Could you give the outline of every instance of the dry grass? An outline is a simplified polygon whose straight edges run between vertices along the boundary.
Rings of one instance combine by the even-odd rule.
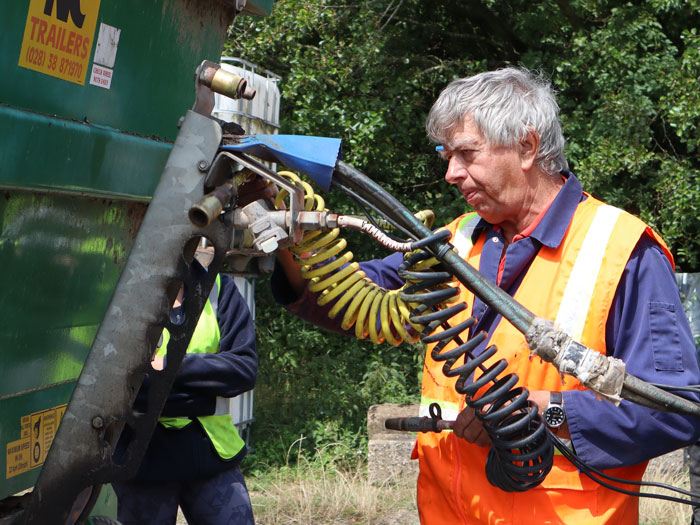
[[[249,477],[247,481],[257,525],[326,524],[343,525],[347,524],[404,525],[418,525],[417,511],[415,505],[415,479],[398,479],[380,485],[369,482],[365,467],[349,471],[338,468],[329,453],[330,449],[325,449],[312,458],[298,457],[296,466],[268,470],[263,476]]]
[[[297,457],[297,465],[268,470],[264,475],[247,477],[257,525],[327,524],[342,525],[356,524],[381,525],[419,525],[415,501],[415,478],[396,479],[381,485],[370,483],[365,467],[350,471],[338,468],[327,450],[320,451],[315,458]],[[690,523],[692,507],[674,502],[648,498],[640,498],[640,525],[686,525]],[[687,466],[683,463],[682,450],[651,462],[644,479],[689,490]],[[664,489],[644,487],[642,491],[687,498]]]
[[[640,498],[640,524],[649,525],[688,525],[691,519],[692,507],[688,505],[651,498]],[[686,490],[690,490],[688,470],[683,460],[683,451],[680,450],[652,461],[646,471],[643,481],[652,481],[680,488]],[[687,499],[687,496],[682,495],[659,488],[652,488],[646,487],[641,491],[649,493],[660,494]]]

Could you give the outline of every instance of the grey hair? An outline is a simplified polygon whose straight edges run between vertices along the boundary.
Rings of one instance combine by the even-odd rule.
[[[539,73],[535,73],[523,68],[508,67],[452,81],[441,93],[429,112],[426,122],[426,130],[431,140],[449,147],[450,141],[466,119],[471,119],[488,143],[495,146],[514,147],[533,130],[537,132],[540,140],[538,153],[535,162],[546,174],[554,174],[569,168],[563,153],[565,142],[559,120],[559,109],[551,83]]]

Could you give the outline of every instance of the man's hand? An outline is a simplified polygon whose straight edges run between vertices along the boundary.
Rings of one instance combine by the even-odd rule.
[[[155,370],[163,370],[164,366],[164,356],[160,355],[155,355],[151,363],[152,368]]]
[[[453,430],[455,434],[471,443],[481,446],[488,446],[491,442],[481,422],[476,416],[475,410],[467,406],[458,416],[453,426]],[[550,395],[550,391],[530,391],[528,399],[537,405],[539,413],[542,414],[548,405]],[[568,425],[566,422],[557,430],[556,435],[561,438],[570,439],[570,435],[568,429]]]
[[[458,416],[453,426],[453,430],[456,435],[466,440],[479,446],[486,446],[490,445],[490,440],[481,422],[476,416],[475,410],[467,406]]]
[[[542,415],[547,407],[549,402],[550,396],[550,391],[529,391],[528,399],[536,404],[538,408],[538,412]]]

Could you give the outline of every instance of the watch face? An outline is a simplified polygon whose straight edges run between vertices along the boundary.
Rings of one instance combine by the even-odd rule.
[[[544,414],[544,418],[546,423],[549,427],[556,428],[560,427],[564,423],[565,419],[565,413],[562,407],[558,406],[550,406],[545,410]]]

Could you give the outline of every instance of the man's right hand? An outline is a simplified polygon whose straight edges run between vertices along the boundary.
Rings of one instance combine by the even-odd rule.
[[[453,426],[454,433],[459,437],[479,446],[489,446],[491,442],[484,428],[482,423],[476,416],[475,410],[467,406],[459,414]]]

